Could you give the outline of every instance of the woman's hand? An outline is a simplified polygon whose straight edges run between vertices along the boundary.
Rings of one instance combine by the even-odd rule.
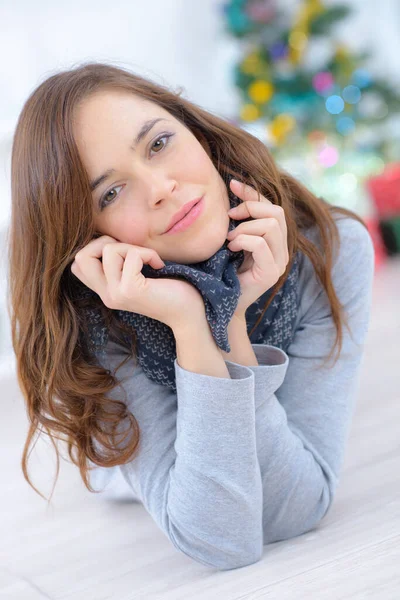
[[[174,277],[162,278],[146,278],[141,272],[144,264],[148,264],[154,269],[161,269],[165,264],[154,249],[119,242],[110,236],[104,235],[91,241],[77,253],[71,267],[71,272],[89,288],[98,294],[105,305],[111,309],[135,312],[163,322],[174,330],[191,324],[201,317],[205,317],[205,306],[200,292],[190,283]]]
[[[234,252],[243,250],[245,254],[245,260],[237,271],[241,289],[241,294],[234,314],[241,319],[245,319],[245,312],[248,307],[275,284],[284,272],[289,261],[289,254],[287,244],[287,228],[284,210],[279,206],[274,204],[262,195],[259,202],[257,192],[253,187],[233,179],[230,183],[232,192],[244,201],[227,213],[233,219],[246,219],[252,216],[255,220],[240,224],[227,235],[229,249]]]

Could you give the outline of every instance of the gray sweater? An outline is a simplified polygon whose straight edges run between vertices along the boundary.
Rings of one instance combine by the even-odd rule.
[[[118,469],[135,496],[176,548],[199,563],[222,570],[237,568],[257,562],[263,555],[263,545],[300,535],[317,526],[331,507],[336,491],[358,392],[360,371],[370,314],[374,268],[374,250],[369,232],[354,219],[340,217],[337,221],[341,239],[341,249],[333,268],[333,281],[338,298],[344,306],[352,333],[343,327],[343,345],[338,363],[319,368],[332,348],[336,334],[327,297],[316,277],[311,261],[303,254],[300,269],[298,301],[299,307],[294,337],[287,353],[272,345],[251,344],[260,366],[244,366],[226,360],[230,378],[215,377],[187,371],[175,361],[177,393],[148,379],[131,358],[118,370],[117,377],[123,380],[130,409],[138,421],[141,437],[138,455],[129,463],[110,469],[102,469],[110,476]],[[113,371],[126,354],[126,349],[109,340],[107,358],[98,358],[100,364]],[[319,243],[315,227],[304,232],[308,238]],[[111,398],[124,399],[118,386],[110,394]]]

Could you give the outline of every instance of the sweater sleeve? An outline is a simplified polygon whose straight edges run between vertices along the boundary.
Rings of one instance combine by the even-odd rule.
[[[327,295],[317,279],[311,262],[305,255],[300,282],[300,304],[294,337],[287,353],[277,347],[258,344],[251,344],[260,365],[249,367],[255,375],[255,395],[257,450],[261,470],[263,493],[263,532],[265,544],[297,536],[315,527],[326,514],[332,503],[337,486],[358,392],[362,359],[369,324],[374,268],[374,251],[369,232],[357,221],[347,218],[338,220],[341,246],[332,274],[335,291],[344,308],[351,332],[343,327],[343,343],[339,358],[334,365],[322,366],[334,343],[336,332]],[[271,383],[271,373],[280,364],[285,364],[287,369],[283,383],[277,390]]]
[[[121,473],[135,495],[176,548],[200,563],[223,570],[241,567],[258,561],[263,553],[261,472],[257,457],[254,388],[254,374],[248,367],[225,361],[231,378],[219,378],[182,369],[175,358],[176,393],[146,377],[142,369],[130,358],[114,373],[126,392],[125,402],[137,420],[140,430],[140,442],[138,451],[128,463],[118,466]],[[109,342],[106,360],[97,355],[99,363],[107,369],[114,370],[124,358],[122,347],[114,342]],[[270,382],[272,394],[280,384],[282,379],[277,372]],[[119,386],[109,392],[109,397],[125,400]]]

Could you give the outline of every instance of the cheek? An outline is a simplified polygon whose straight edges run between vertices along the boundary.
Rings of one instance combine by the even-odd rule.
[[[180,179],[184,181],[200,182],[204,182],[204,178],[209,178],[211,174],[216,170],[210,158],[200,144],[195,144],[183,151],[177,163],[180,165],[179,172]]]
[[[144,241],[148,239],[148,224],[144,219],[137,216],[134,217],[129,215],[119,216],[112,224],[112,229],[115,233],[116,237],[123,242],[135,245],[143,245]]]

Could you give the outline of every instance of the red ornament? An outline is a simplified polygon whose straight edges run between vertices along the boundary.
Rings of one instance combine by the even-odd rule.
[[[379,219],[376,217],[371,217],[364,220],[372,239],[375,255],[375,273],[379,270],[382,265],[386,262],[387,257],[387,253],[381,234],[379,226]]]
[[[400,163],[394,163],[386,166],[382,174],[368,179],[366,184],[376,208],[379,219],[386,219],[395,216],[400,215]]]

